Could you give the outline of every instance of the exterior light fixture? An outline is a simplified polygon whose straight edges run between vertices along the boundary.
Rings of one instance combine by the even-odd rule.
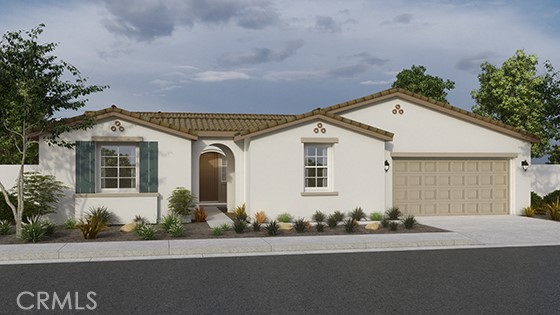
[[[527,160],[523,160],[522,162],[521,160],[521,165],[524,171],[527,171],[529,167],[529,162],[528,164]]]
[[[390,167],[390,164],[386,159],[384,163],[384,168],[385,172],[389,172],[388,171]]]

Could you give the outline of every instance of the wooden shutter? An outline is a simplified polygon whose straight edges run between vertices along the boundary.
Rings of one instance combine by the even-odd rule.
[[[140,142],[140,192],[158,192],[158,142]]]
[[[75,189],[76,193],[95,193],[96,182],[95,179],[95,143],[90,141],[76,141],[75,151],[75,182],[76,180]]]

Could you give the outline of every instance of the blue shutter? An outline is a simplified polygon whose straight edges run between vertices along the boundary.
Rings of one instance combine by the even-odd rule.
[[[140,142],[140,192],[158,192],[158,142]]]
[[[76,141],[75,152],[75,189],[76,193],[95,193],[95,143],[90,141]]]

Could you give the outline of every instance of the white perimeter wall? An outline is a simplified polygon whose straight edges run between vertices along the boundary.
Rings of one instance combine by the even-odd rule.
[[[247,159],[248,171],[248,183],[247,206],[251,216],[257,211],[264,211],[270,219],[283,212],[288,212],[296,218],[301,217],[310,219],[313,213],[318,210],[328,213],[338,210],[348,212],[360,205],[366,213],[385,210],[385,172],[383,168],[384,154],[384,141],[356,133],[322,121],[326,134],[312,132],[319,120],[317,120],[250,140]],[[301,196],[304,189],[304,145],[300,138],[338,138],[338,143],[333,144],[333,155],[329,162],[335,174],[332,178],[334,191],[338,192],[338,196]]]
[[[560,190],[560,165],[550,164],[542,164],[538,165],[531,165],[527,172],[531,175],[531,187],[534,192],[541,196],[544,196],[556,190]]]
[[[490,157],[492,153],[518,154],[518,156],[510,160],[510,213],[515,214],[520,214],[522,209],[530,204],[531,177],[529,172],[524,172],[521,166],[521,161],[525,160],[530,161],[530,144],[526,142],[480,126],[401,99],[393,98],[380,103],[363,107],[338,114],[342,116],[395,133],[393,141],[387,145],[388,159],[392,153],[424,153],[429,154],[438,153],[445,154],[449,153],[470,154],[488,154]],[[397,104],[405,112],[401,115],[391,113]],[[392,200],[392,190],[388,189],[387,200]]]

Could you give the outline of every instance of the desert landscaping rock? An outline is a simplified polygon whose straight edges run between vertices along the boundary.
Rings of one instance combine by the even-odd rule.
[[[136,222],[133,222],[126,224],[121,227],[120,230],[121,232],[128,233],[133,232],[137,225],[137,223]]]
[[[288,231],[292,230],[292,223],[287,223],[279,222],[278,224],[280,232],[281,231]]]
[[[365,227],[366,230],[372,230],[374,231],[379,230],[380,226],[380,223],[378,222],[371,222],[373,223],[368,223]]]

